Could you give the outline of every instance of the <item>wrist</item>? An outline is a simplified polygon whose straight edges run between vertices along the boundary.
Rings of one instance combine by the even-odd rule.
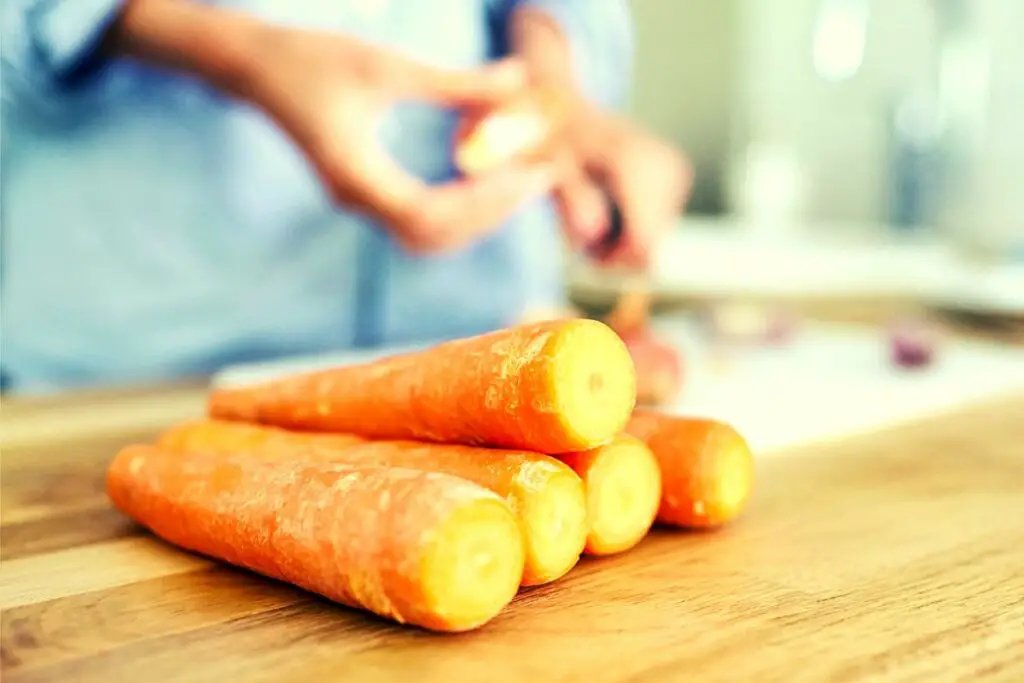
[[[267,34],[273,31],[271,27],[248,15],[186,0],[130,0],[112,34],[111,47],[114,52],[143,60],[149,63],[194,75],[232,96],[250,98],[258,80],[261,48],[267,41]]]

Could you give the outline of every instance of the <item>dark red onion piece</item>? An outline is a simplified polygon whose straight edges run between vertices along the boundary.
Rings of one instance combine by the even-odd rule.
[[[891,360],[897,367],[909,369],[923,368],[931,364],[934,360],[937,351],[938,339],[935,330],[924,321],[906,320],[897,323],[891,328],[889,337]]]

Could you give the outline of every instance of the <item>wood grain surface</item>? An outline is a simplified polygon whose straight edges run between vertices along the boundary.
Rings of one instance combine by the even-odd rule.
[[[502,616],[476,633],[445,637],[394,626],[282,585],[171,548],[147,535],[110,508],[103,493],[103,468],[120,445],[151,437],[150,413],[137,427],[84,430],[62,439],[59,419],[46,427],[41,407],[4,415],[4,428],[30,418],[41,437],[33,442],[23,421],[18,443],[5,445],[2,456],[0,595],[3,683],[157,681],[199,683],[370,681],[609,681],[849,682],[856,681],[1024,681],[1024,396],[957,416],[761,459],[755,500],[742,521],[717,534],[658,531],[627,556],[584,561],[561,582],[524,592]],[[76,406],[64,403],[52,414],[66,420]],[[187,403],[181,397],[169,403],[174,413]]]

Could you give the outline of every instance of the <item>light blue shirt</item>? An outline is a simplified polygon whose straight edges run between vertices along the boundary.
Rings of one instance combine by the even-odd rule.
[[[122,4],[120,0],[3,0],[2,4],[2,290],[2,367],[13,392],[34,393],[97,384],[153,381],[212,372],[227,363],[364,346],[413,343],[481,332],[509,324],[530,305],[558,305],[563,296],[561,247],[556,218],[549,199],[525,208],[495,235],[459,253],[429,258],[407,256],[382,230],[331,205],[297,150],[263,116],[191,79],[123,60],[100,62],[95,47]],[[519,0],[237,0],[227,3],[272,21],[354,34],[399,48],[433,64],[458,67],[477,65],[504,54],[507,17]],[[521,0],[549,11],[570,38],[586,93],[605,106],[622,102],[632,55],[632,30],[626,0]],[[384,141],[404,166],[428,181],[452,177],[450,146],[454,118],[450,112],[417,105],[396,110],[382,130]]]

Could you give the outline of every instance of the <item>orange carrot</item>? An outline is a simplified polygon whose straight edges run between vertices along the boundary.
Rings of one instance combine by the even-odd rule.
[[[561,91],[537,89],[526,93],[494,109],[474,112],[462,119],[456,129],[454,144],[454,163],[464,175],[472,176],[492,171],[513,161],[543,161],[555,157],[569,116],[570,102]]]
[[[107,469],[107,491],[116,508],[174,545],[310,590],[338,602],[396,620],[440,631],[466,631],[488,622],[510,602],[519,587],[523,563],[522,537],[515,518],[505,502],[487,490],[455,477],[409,470],[302,462],[256,462],[244,455],[177,453],[149,445],[135,445],[122,450]]]
[[[553,454],[581,451],[607,443],[623,429],[635,404],[636,376],[628,350],[619,336],[605,324],[595,320],[571,319],[527,324],[474,337],[447,342],[422,351],[398,355],[367,364],[340,367],[273,381],[259,386],[213,390],[208,409],[211,417],[268,424],[298,430],[349,433],[368,438],[415,440],[520,449]]]
[[[559,457],[584,480],[590,524],[584,552],[593,555],[609,555],[623,552],[633,547],[644,538],[654,522],[661,498],[661,473],[656,458],[642,441],[627,435],[621,435],[609,444],[583,452]]]
[[[728,523],[740,515],[750,497],[754,476],[753,456],[746,440],[730,425],[712,419],[679,417],[646,410],[636,410],[627,427],[628,433],[644,441],[658,459],[662,474],[662,499],[657,519],[660,523],[691,528],[713,528]]]
[[[225,420],[197,419],[182,422],[158,434],[157,445],[174,451],[202,451],[224,453],[279,450],[294,452],[299,446],[344,447],[363,442],[367,440],[349,434],[293,431]]]
[[[205,423],[187,423],[169,430],[160,437],[160,445],[186,452],[245,453],[254,458],[264,460],[302,459],[351,465],[397,467],[445,473],[471,481],[500,495],[508,501],[521,523],[525,540],[526,564],[522,581],[524,585],[537,585],[555,580],[568,572],[578,561],[587,536],[587,505],[582,481],[568,466],[551,457],[530,452],[404,441],[365,441],[344,435],[292,432],[276,428],[224,421],[210,421]]]

